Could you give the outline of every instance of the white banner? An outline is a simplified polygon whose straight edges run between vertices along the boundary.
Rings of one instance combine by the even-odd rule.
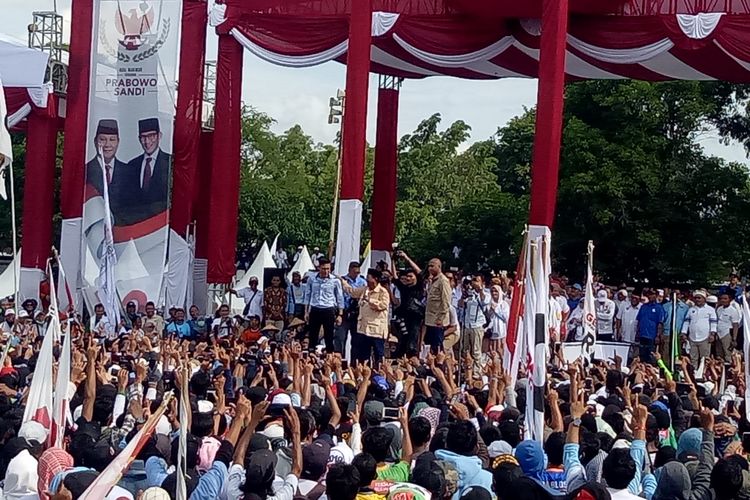
[[[627,363],[629,350],[632,344],[617,342],[600,342],[595,343],[592,347],[593,356],[595,360],[600,360],[611,361],[617,354],[623,361],[623,363]],[[581,343],[577,341],[562,344],[562,348],[563,356],[566,362],[571,363],[580,358],[582,354]]]
[[[116,290],[121,301],[134,300],[142,308],[148,300],[158,301],[167,253],[169,193],[175,98],[181,16],[181,0],[100,0],[95,3],[93,29],[85,194],[82,227],[81,272],[84,296],[103,287],[92,278],[100,276],[102,260],[106,254],[105,231],[111,220],[116,259],[114,273],[107,273],[113,281],[105,289]],[[105,190],[109,198],[109,211],[105,207]],[[105,297],[98,297],[98,302],[105,302]]]

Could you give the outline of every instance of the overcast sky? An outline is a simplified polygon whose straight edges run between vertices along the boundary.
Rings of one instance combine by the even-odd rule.
[[[487,139],[511,118],[522,113],[525,107],[533,107],[536,101],[536,80],[512,79],[489,81],[466,81],[450,78],[435,77],[422,80],[407,80],[401,90],[399,134],[403,135],[413,130],[420,121],[436,112],[442,114],[445,124],[460,119],[472,126],[472,141]],[[267,113],[277,120],[275,131],[281,132],[296,124],[300,124],[306,133],[321,142],[330,142],[335,138],[336,127],[327,124],[329,98],[335,94],[337,89],[345,87],[345,67],[337,62],[307,69],[291,69],[274,66],[246,53],[244,61],[243,102]],[[1,0],[3,20],[0,32],[26,41],[27,27],[32,19],[32,11],[52,10],[54,0]],[[709,134],[700,141],[708,152],[733,161],[747,162],[743,148],[737,144],[726,146],[720,145],[717,134]],[[371,77],[369,106],[368,139],[373,144],[375,133],[375,112],[377,89],[377,77]],[[57,0],[57,9],[65,18],[65,39],[69,37],[71,0]],[[216,37],[210,30],[207,59],[216,59]]]

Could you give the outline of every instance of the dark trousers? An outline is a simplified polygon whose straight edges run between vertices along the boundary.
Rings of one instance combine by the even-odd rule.
[[[652,339],[641,337],[640,342],[639,356],[642,363],[643,362],[653,364],[653,354],[655,351],[655,339]]]
[[[333,343],[333,348],[336,353],[345,353],[346,345],[348,335],[352,335],[352,344],[353,342],[353,337],[356,333],[357,321],[356,317],[352,318],[351,315],[346,315],[349,317],[342,321],[341,325],[335,328]]]
[[[334,353],[333,335],[336,316],[336,308],[319,308],[311,307],[309,317],[309,347],[311,350],[318,346],[321,327],[323,329],[324,339],[327,353]]]
[[[443,345],[445,328],[436,326],[426,326],[425,338],[424,340],[425,344],[431,346],[431,352],[435,354],[443,350]],[[481,339],[478,341],[481,342]]]
[[[384,357],[385,339],[370,337],[364,334],[356,332],[352,334],[352,358],[359,363],[363,363],[372,359],[373,363],[371,366],[376,369]]]
[[[408,317],[400,319],[404,324],[404,328],[398,336],[399,340],[395,351],[392,358],[400,358],[405,355],[410,356],[418,355],[417,348],[422,320],[421,318],[415,318]]]

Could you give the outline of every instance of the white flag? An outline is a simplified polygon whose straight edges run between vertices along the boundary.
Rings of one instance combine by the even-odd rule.
[[[745,401],[746,417],[750,419],[750,392],[750,357],[748,357],[750,352],[750,307],[748,304],[748,295],[743,295],[742,305],[743,315],[744,344],[743,349],[744,355],[745,377]]]
[[[588,241],[588,255],[586,283],[584,291],[583,329],[584,333],[581,346],[584,359],[591,360],[591,357],[595,351],[596,335],[596,312],[595,299],[593,285],[593,256],[594,246],[592,241]]]
[[[51,426],[53,410],[53,349],[55,337],[59,338],[60,326],[58,315],[53,315],[50,319],[42,344],[33,376],[23,419],[24,423],[31,420],[37,421],[49,429]]]
[[[110,491],[120,480],[122,476],[128,469],[130,465],[150,438],[156,429],[156,425],[161,417],[165,412],[170,401],[173,396],[171,392],[165,395],[161,405],[149,418],[144,424],[136,435],[132,438],[128,444],[96,478],[80,496],[78,500],[99,500],[105,498]]]
[[[50,429],[49,442],[50,446],[62,448],[67,421],[73,421],[69,409],[68,393],[71,373],[71,332],[69,323],[69,329],[62,340],[62,347],[59,359],[53,402],[52,424]],[[48,263],[47,275],[50,281],[50,301],[49,312],[57,326],[57,334],[62,335],[59,320],[59,313],[56,286],[53,276],[51,267]],[[65,279],[60,266],[60,279]]]
[[[4,200],[8,199],[5,180],[7,168],[11,165],[13,159],[11,138],[7,126],[7,110],[4,93],[2,90],[2,82],[0,79],[0,195]]]
[[[103,186],[104,214],[103,220],[104,224],[104,247],[100,265],[100,272],[97,280],[97,284],[99,299],[104,307],[107,318],[105,325],[109,336],[118,331],[120,320],[120,306],[117,294],[116,285],[115,271],[117,260],[114,244],[112,220],[108,189],[108,185],[104,181]],[[101,162],[103,157],[100,149],[97,159]],[[104,171],[103,163],[102,165],[102,171]]]

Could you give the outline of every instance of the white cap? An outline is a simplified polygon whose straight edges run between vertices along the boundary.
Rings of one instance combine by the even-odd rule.
[[[15,315],[15,311],[14,310],[9,308],[10,309],[6,309],[4,313],[5,316],[12,315],[10,314]]]
[[[292,406],[292,403],[291,398],[288,394],[284,393],[279,393],[274,396],[271,402],[271,404],[275,404],[288,406]]]
[[[28,441],[35,441],[38,443],[45,443],[47,438],[47,431],[43,425],[35,421],[31,420],[22,425],[19,431],[18,436]]]
[[[707,298],[707,293],[703,290],[697,290],[693,292],[694,297],[695,296],[702,296],[703,298]]]
[[[210,401],[204,400],[200,400],[197,402],[198,412],[203,413],[211,413],[213,410],[214,406]]]
[[[625,298],[627,298],[629,294],[628,295],[628,291],[626,289],[622,289],[618,291],[618,294],[620,294],[624,295]]]
[[[604,302],[608,297],[607,291],[605,290],[599,290],[596,295],[597,301],[602,302]]]
[[[718,302],[718,297],[714,295],[710,295],[706,298],[706,302],[710,304],[717,304]]]
[[[18,317],[19,319],[28,318],[29,316],[28,312],[25,310],[20,310]]]

